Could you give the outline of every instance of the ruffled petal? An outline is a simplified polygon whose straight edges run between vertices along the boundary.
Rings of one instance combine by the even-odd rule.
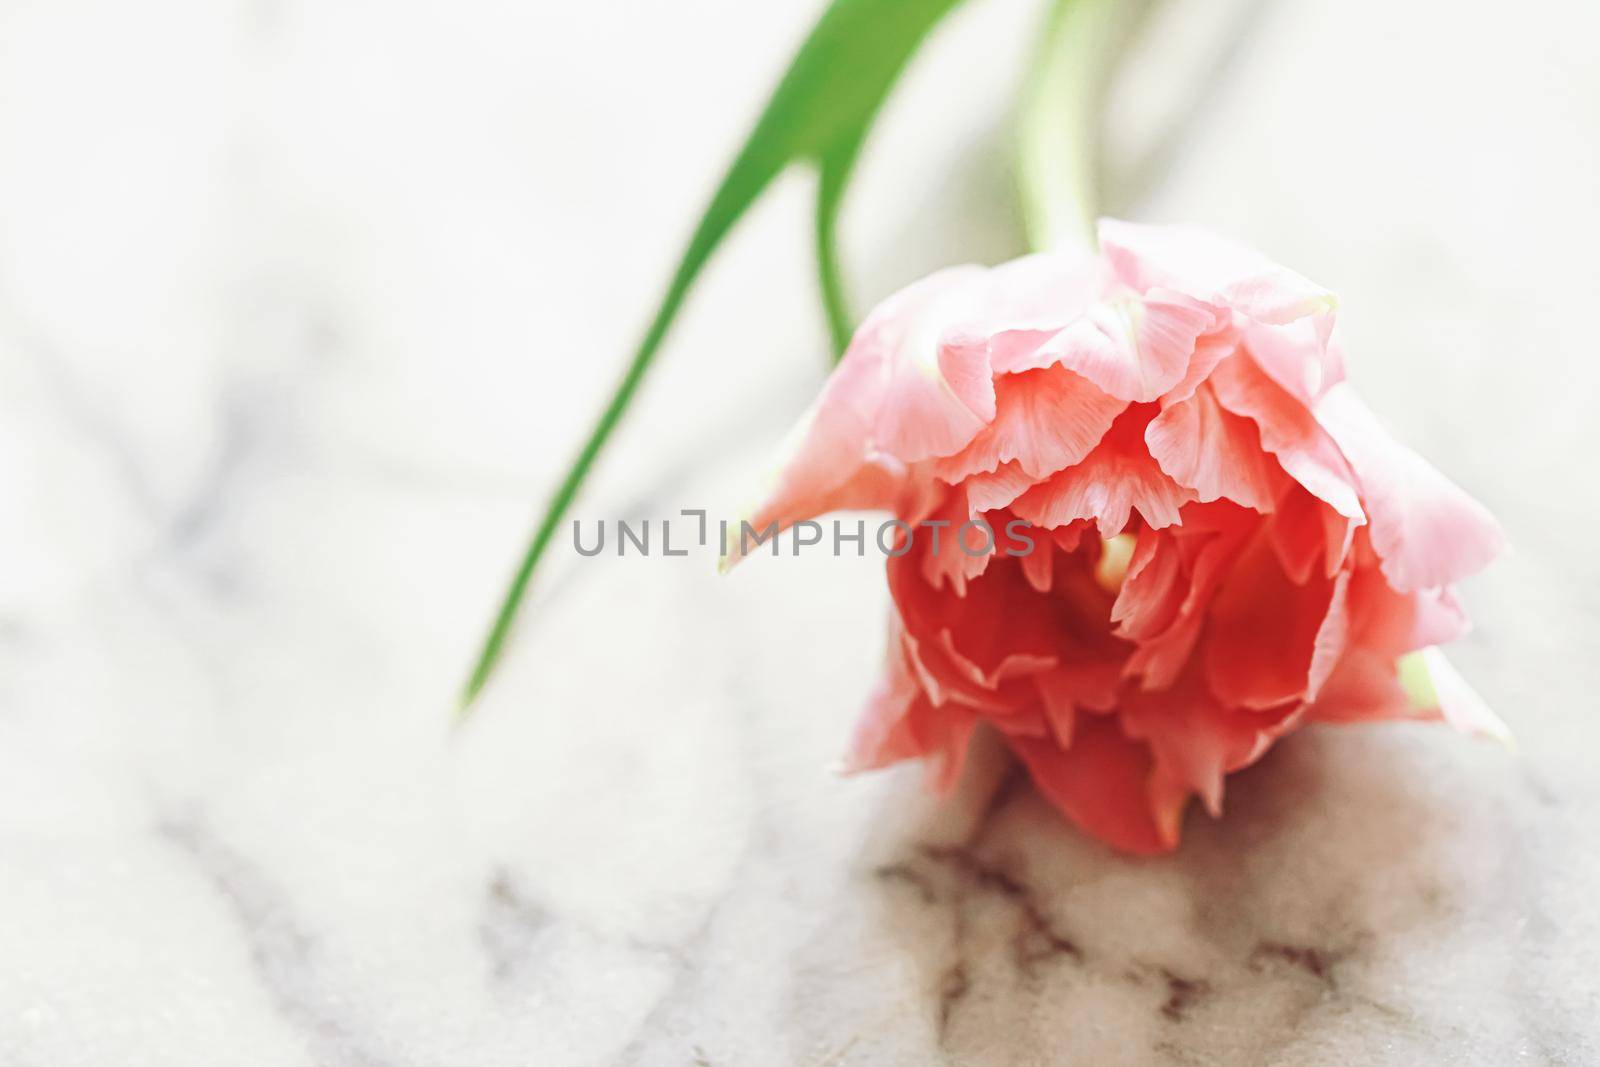
[[[1163,528],[1179,521],[1179,509],[1195,495],[1171,479],[1150,456],[1144,442],[1144,431],[1158,410],[1155,405],[1135,405],[1119,416],[1103,440],[1081,463],[1059,473],[1020,496],[1010,505],[1016,514],[1039,526],[1058,527],[1080,519],[1095,519],[1104,538],[1116,535],[1126,527],[1131,513],[1135,508],[1150,527]]]
[[[852,359],[875,371],[882,381],[872,423],[872,439],[876,448],[909,463],[957,452],[984,426],[983,420],[957,395],[941,369],[941,361],[968,369],[957,379],[968,383],[976,372],[969,366],[974,359],[987,360],[985,348],[968,345],[965,333],[952,337],[953,353],[944,352],[944,337],[981,301],[985,269],[971,266],[945,269],[912,284],[880,304],[856,332],[836,377]]]
[[[1351,576],[1349,571],[1339,573],[1334,581],[1326,612],[1315,636],[1311,660],[1307,674],[1305,700],[1314,700],[1332,673],[1350,643],[1351,622],[1348,607],[1348,593]]]
[[[1257,423],[1262,448],[1275,455],[1286,472],[1310,492],[1348,518],[1361,522],[1365,520],[1354,475],[1340,450],[1303,403],[1276,384],[1254,361],[1237,355],[1220,362],[1208,382],[1222,406]]]
[[[921,642],[905,633],[901,638],[908,662],[920,686],[935,706],[957,703],[987,715],[1013,715],[1035,703],[1037,698],[1030,676],[1008,677],[992,684],[973,677],[974,672],[970,664],[953,659],[938,636],[931,642]]]
[[[1330,342],[1325,330],[1328,325],[1318,318],[1308,318],[1281,325],[1251,323],[1244,328],[1243,343],[1250,357],[1277,385],[1309,407],[1331,387],[1344,379],[1343,361],[1338,347]]]
[[[1383,573],[1397,590],[1406,591],[1442,586],[1478,572],[1505,547],[1503,532],[1487,510],[1416,453],[1391,437],[1348,384],[1331,389],[1317,406],[1316,419],[1332,437],[1356,474],[1369,518],[1372,547],[1382,561]]]
[[[1262,450],[1259,434],[1254,423],[1221,407],[1209,387],[1201,386],[1190,398],[1171,405],[1151,422],[1144,435],[1150,454],[1165,473],[1181,485],[1191,488],[1202,503],[1224,498],[1258,511],[1267,512],[1273,510],[1276,466]]]
[[[1338,304],[1331,292],[1245,246],[1197,227],[1144,225],[1102,218],[1098,227],[1100,248],[1124,283],[1142,291],[1158,286],[1173,289],[1207,303],[1228,307],[1262,323],[1281,324],[1301,319],[1328,317]]]
[[[1254,513],[1225,502],[1210,504],[1190,504],[1184,510],[1183,524],[1172,532],[1185,560],[1186,588],[1175,620],[1158,634],[1141,638],[1125,667],[1126,677],[1139,679],[1145,689],[1163,689],[1173,684],[1183,671],[1198,640],[1213,598],[1233,567],[1234,562],[1260,524]]]
[[[1067,662],[1035,676],[1033,680],[1038,692],[1045,718],[1057,743],[1064,748],[1069,747],[1074,735],[1076,717],[1080,710],[1103,714],[1113,710],[1121,682],[1121,661],[1117,657]]]
[[[1315,700],[1305,711],[1307,721],[1337,723],[1414,719],[1418,717],[1405,691],[1398,680],[1393,660],[1363,649],[1350,649],[1336,666]]]
[[[1269,748],[1281,719],[1228,709],[1216,701],[1194,671],[1169,690],[1128,692],[1119,711],[1128,736],[1147,742],[1155,760],[1158,780],[1165,779],[1171,786],[1163,792],[1200,795],[1210,815],[1220,816],[1224,775],[1253,763]],[[1169,830],[1175,840],[1177,826]]]
[[[961,452],[934,463],[935,474],[952,483],[977,473],[994,471],[1000,463],[1015,461],[1023,472],[1036,481],[1082,460],[1099,442],[1127,404],[1108,395],[1081,376],[1059,366],[1001,377],[996,385],[995,418]]]
[[[1029,585],[1038,593],[1048,593],[1052,587],[1055,552],[1050,542],[1038,543],[1037,539],[1032,539],[1034,543],[1033,547],[1020,557],[1023,574]]]
[[[1037,481],[1025,473],[1019,464],[1013,461],[998,465],[992,472],[975,474],[967,478],[964,483],[970,503],[975,510],[990,511],[1009,507],[1015,500],[1034,486]]]
[[[1213,313],[1179,293],[1158,289],[1145,294],[1121,293],[1094,303],[1081,317],[1045,341],[1029,356],[1011,358],[1007,363],[1014,368],[1043,367],[1059,364],[1078,373],[1112,396],[1125,401],[1153,402],[1184,379],[1198,337],[1216,325]]]
[[[1421,668],[1425,670],[1431,690],[1432,703],[1445,722],[1465,733],[1488,737],[1509,744],[1512,740],[1509,729],[1460,675],[1439,649],[1430,647],[1418,653]],[[1411,692],[1414,704],[1418,694]]]
[[[923,578],[936,588],[946,584],[958,595],[964,595],[969,581],[985,571],[996,547],[996,532],[983,515],[970,507],[965,489],[958,485],[951,490],[944,503],[917,527],[913,536],[927,539],[927,550],[920,554]]]
[[[891,594],[908,631],[919,644],[942,650],[962,675],[975,685],[992,688],[1007,680],[1053,667],[1064,650],[1109,640],[1110,598],[1093,587],[1073,589],[1070,596],[1037,593],[1024,577],[1019,558],[1000,556],[993,557],[982,574],[969,581],[964,596],[931,586],[922,575],[923,557],[932,548],[929,540],[919,533],[909,553],[889,560],[887,570]]]
[[[884,673],[876,684],[856,725],[844,762],[845,771],[852,772],[877,768],[922,755],[907,720],[914,703],[922,697],[922,692],[907,666],[903,649],[897,640],[893,640]]]
[[[1203,649],[1207,680],[1219,700],[1226,706],[1261,709],[1304,698],[1309,690],[1319,635],[1333,605],[1336,584],[1322,578],[1297,586],[1281,568],[1267,536],[1257,536],[1232,569],[1213,600]]]
[[[759,532],[775,521],[781,530],[830,510],[904,508],[904,496],[913,489],[907,463],[960,450],[984,424],[950,388],[939,369],[940,335],[950,317],[969,305],[985,271],[978,267],[957,267],[935,273],[900,291],[875,309],[855,334],[846,353],[816,401],[787,437],[778,461],[744,518]],[[724,545],[725,569],[737,563],[744,554],[742,543]]]
[[[1111,619],[1119,636],[1137,642],[1147,640],[1166,630],[1175,620],[1186,596],[1187,577],[1178,543],[1164,532],[1146,527],[1141,531],[1132,557],[1112,608]]]
[[[1137,854],[1152,855],[1171,850],[1178,842],[1175,833],[1163,834],[1151,809],[1149,786],[1154,761],[1147,745],[1124,736],[1115,716],[1084,717],[1078,721],[1071,747],[1065,750],[1050,740],[1009,738],[1010,746],[1024,762],[1041,794],[1089,834],[1119,849]],[[1164,821],[1175,826],[1177,820],[1170,815]]]
[[[1238,331],[1230,324],[1204,335],[1197,339],[1184,376],[1174,387],[1160,397],[1160,403],[1163,410],[1190,398],[1221,361],[1234,353],[1238,345]]]
[[[1304,584],[1316,569],[1318,561],[1323,560],[1322,572],[1329,577],[1338,572],[1348,553],[1355,528],[1350,521],[1296,483],[1292,483],[1279,495],[1268,530],[1274,548],[1286,573],[1298,584]]]
[[[971,710],[956,704],[937,706],[924,693],[912,671],[907,649],[897,632],[892,634],[889,662],[856,727],[843,764],[846,774],[875,769],[908,759],[928,758],[934,786],[947,792],[958,780],[976,718]]]
[[[987,339],[958,333],[947,334],[938,347],[937,363],[939,372],[951,393],[982,423],[990,422],[996,415],[996,400],[993,373],[989,359]]]
[[[1448,643],[1465,634],[1470,627],[1465,613],[1448,590],[1428,590],[1404,594],[1392,588],[1378,568],[1363,565],[1353,573],[1350,596],[1351,636],[1354,643],[1377,652],[1391,661],[1400,656],[1429,646]]]

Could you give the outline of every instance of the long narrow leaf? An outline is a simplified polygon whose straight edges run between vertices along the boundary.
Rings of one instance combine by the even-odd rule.
[[[849,330],[833,237],[835,217],[859,148],[875,116],[904,67],[933,26],[961,0],[834,0],[803,44],[698,223],[650,325],[606,407],[549,502],[520,563],[465,686],[460,707],[463,716],[492,673],[525,598],[536,567],[594,463],[629,404],[698,275],[723,238],[780,172],[801,160],[819,166],[821,177],[817,206],[817,244],[824,301],[836,346],[841,345]]]

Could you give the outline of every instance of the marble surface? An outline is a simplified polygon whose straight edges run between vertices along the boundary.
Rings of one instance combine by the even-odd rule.
[[[1516,753],[1417,726],[1308,731],[1232,782],[1224,819],[1191,818],[1181,852],[1156,862],[1119,858],[1061,823],[996,751],[982,751],[953,801],[927,798],[913,768],[846,780],[828,770],[880,655],[884,596],[874,560],[766,559],[718,580],[706,559],[554,559],[507,668],[467,729],[448,729],[451,698],[531,517],[644,320],[694,210],[816,6],[810,3],[362,4],[347,0],[0,0],[0,1065],[928,1064],[1587,1064],[1600,1062],[1599,580],[1594,482],[1600,87],[1591,4],[1174,3],[1114,97],[1108,204],[1133,218],[1199,220],[1239,234],[1341,292],[1353,373],[1390,424],[1503,515],[1517,552],[1464,590],[1480,625],[1453,658],[1519,735]],[[579,513],[588,518],[658,516],[732,501],[820,380],[823,340],[808,267],[807,180],[784,180],[718,259]],[[939,264],[1013,252],[1004,116],[1036,4],[983,0],[957,14],[886,115],[845,218],[852,290],[866,301]]]

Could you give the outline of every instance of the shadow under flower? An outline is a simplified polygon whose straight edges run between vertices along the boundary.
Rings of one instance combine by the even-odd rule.
[[[864,868],[882,938],[915,964],[927,1043],[963,1062],[1303,1062],[1296,1052],[1344,1041],[1392,1049],[1479,1046],[1445,987],[1468,978],[1440,968],[1468,930],[1507,926],[1525,905],[1523,849],[1532,793],[1504,753],[1421,727],[1313,729],[1284,742],[1256,767],[1229,780],[1228,811],[1220,821],[1192,812],[1177,852],[1151,860],[1117,854],[1063,821],[994,738],[985,739],[957,796],[942,804],[914,796],[911,777],[896,787]]]

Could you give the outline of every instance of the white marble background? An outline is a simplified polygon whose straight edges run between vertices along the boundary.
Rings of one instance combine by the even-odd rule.
[[[1110,209],[1146,220],[1193,219],[1235,232],[1342,292],[1354,374],[1389,423],[1502,514],[1518,551],[1465,590],[1480,625],[1455,659],[1521,738],[1516,754],[1422,727],[1330,730],[1299,735],[1233,784],[1224,820],[1192,819],[1181,852],[1157,862],[1122,860],[1064,826],[997,758],[983,757],[953,804],[923,797],[914,768],[846,781],[827,771],[878,659],[884,593],[873,560],[766,560],[719,581],[705,558],[586,561],[558,552],[508,668],[465,731],[446,729],[452,695],[531,518],[636,336],[699,203],[817,4],[280,0],[0,0],[0,1065],[928,1064],[1588,1064],[1600,1062],[1600,837],[1597,519],[1600,82],[1594,5],[1187,0],[1161,17],[1116,98]],[[729,502],[820,380],[823,340],[808,264],[807,180],[783,182],[716,261],[580,514],[637,517]],[[853,290],[865,301],[936,265],[1014,252],[1004,122],[1035,0],[972,0],[915,67],[873,143],[845,221]]]

